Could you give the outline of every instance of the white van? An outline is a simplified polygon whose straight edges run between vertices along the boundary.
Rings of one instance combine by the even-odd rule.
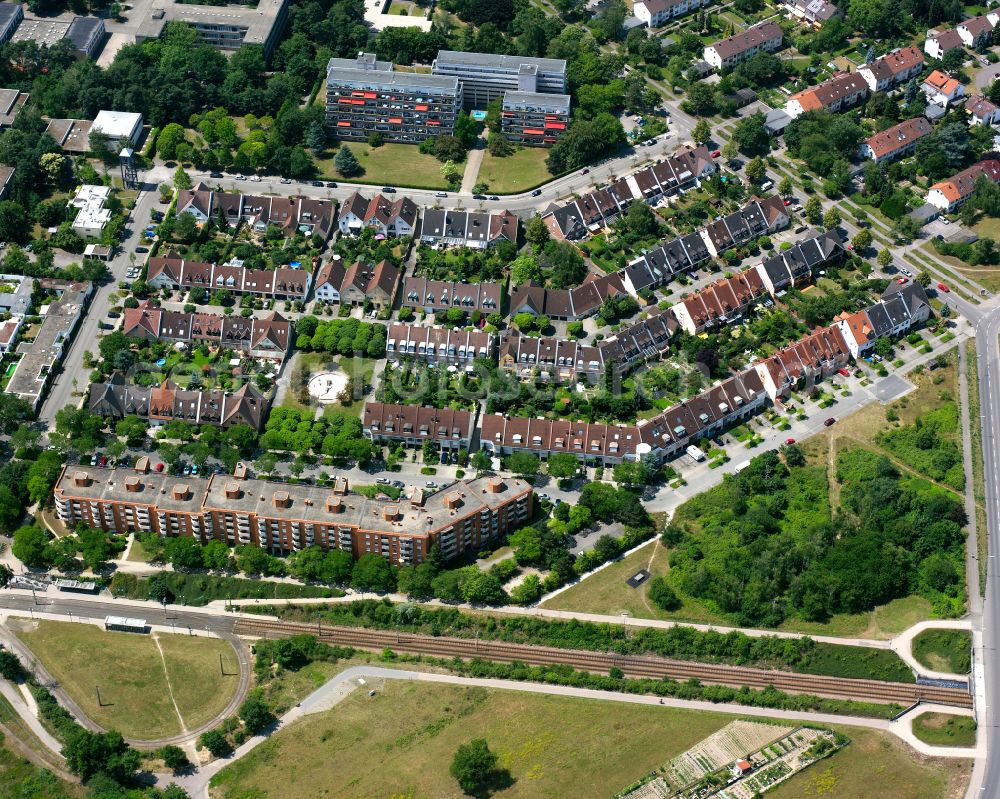
[[[705,455],[702,450],[697,447],[693,445],[689,445],[686,449],[687,454],[691,457],[700,462],[705,460]]]

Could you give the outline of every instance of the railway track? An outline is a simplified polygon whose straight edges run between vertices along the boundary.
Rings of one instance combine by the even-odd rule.
[[[235,623],[233,633],[253,637],[283,638],[299,634],[312,634],[329,644],[378,651],[389,648],[395,651],[445,658],[482,659],[506,662],[518,661],[530,666],[567,665],[582,671],[607,674],[611,668],[618,667],[627,677],[661,679],[666,677],[680,681],[695,680],[707,684],[760,689],[770,686],[785,692],[908,706],[920,701],[972,708],[972,698],[967,690],[958,688],[832,677],[746,667],[677,660],[652,656],[625,656],[612,653],[558,648],[487,640],[440,637],[394,631],[239,618]]]

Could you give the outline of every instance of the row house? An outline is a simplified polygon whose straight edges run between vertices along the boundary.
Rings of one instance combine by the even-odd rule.
[[[611,337],[603,340],[598,344],[605,364],[612,364],[616,374],[622,374],[639,364],[660,358],[669,348],[672,339],[678,328],[678,323],[672,312],[656,310],[648,316],[621,329]]]
[[[597,385],[605,375],[605,363],[602,349],[597,346],[585,345],[581,342],[551,337],[541,337],[523,336],[515,331],[501,335],[499,354],[499,366],[502,371],[515,375],[522,380],[558,381],[564,383],[581,383],[587,385]]]
[[[509,306],[509,315],[513,317],[520,313],[530,313],[536,316],[544,315],[554,320],[567,321],[583,319],[596,313],[607,299],[629,293],[622,273],[616,272],[598,277],[590,273],[582,284],[572,289],[552,289],[543,287],[531,281],[514,288],[511,294]]]
[[[245,269],[241,266],[226,264],[222,265],[185,260],[173,252],[168,252],[166,256],[150,258],[147,263],[147,283],[155,288],[187,291],[198,288],[211,292],[218,290],[227,290],[232,293],[245,294],[280,300],[307,300],[311,283],[311,274],[305,270],[283,267],[272,270]]]
[[[969,122],[970,126],[979,125],[984,125],[991,126],[1000,120],[1000,108],[984,96],[980,95],[972,95],[968,99],[965,105],[965,111],[970,114]]]
[[[714,257],[719,257],[728,249],[741,246],[763,235],[772,233],[787,226],[790,218],[780,197],[775,196],[767,199],[754,198],[738,211],[717,219],[700,230],[709,252]]]
[[[706,329],[738,320],[760,299],[768,296],[768,292],[756,269],[748,269],[730,277],[721,279],[707,286],[700,291],[672,306],[671,311],[683,330],[692,335],[699,333]]]
[[[90,384],[88,407],[90,413],[116,420],[133,414],[157,427],[172,421],[182,421],[192,424],[206,424],[221,427],[244,424],[260,431],[267,413],[269,402],[251,383],[246,383],[236,391],[182,389],[168,379],[158,386],[146,387],[127,383],[123,376],[116,372],[104,383]]]
[[[655,290],[667,284],[676,274],[689,272],[711,258],[706,241],[698,231],[668,241],[649,250],[629,264],[621,271],[627,290],[636,297],[643,290]]]
[[[357,236],[365,229],[371,229],[376,236],[382,236],[387,238],[412,236],[416,232],[418,209],[416,205],[408,196],[393,200],[378,193],[369,200],[355,190],[340,206],[337,225],[341,235]]]
[[[785,7],[790,17],[806,23],[818,29],[826,22],[835,17],[843,17],[843,12],[835,5],[825,0],[786,0]]]
[[[637,460],[639,437],[637,426],[537,418],[509,417],[497,414],[485,414],[481,420],[480,444],[486,450],[496,455],[507,455],[517,452],[530,452],[545,460],[551,454],[572,453],[587,463],[600,466],[617,464],[627,460]]]
[[[391,323],[388,328],[386,348],[386,358],[391,363],[397,363],[409,359],[425,362],[430,365],[445,364],[470,367],[475,359],[492,357],[495,337],[488,333],[439,327],[429,327],[400,323]]]
[[[639,423],[638,428],[640,439],[639,454],[650,453],[661,461],[678,456],[689,446],[704,438],[716,436],[731,426],[744,422],[763,408],[768,399],[762,382],[755,369],[748,369],[725,380],[694,397]]]
[[[834,113],[854,106],[865,99],[870,88],[860,72],[854,73],[839,73],[815,86],[810,87],[791,96],[784,106],[784,110],[790,117],[794,118],[811,111],[825,110]]]
[[[428,441],[450,450],[469,449],[475,425],[475,412],[446,408],[442,409],[409,405],[366,402],[362,416],[364,436],[375,442],[394,441],[418,448]]]
[[[1000,12],[994,11],[984,15],[968,19],[956,26],[956,30],[964,45],[972,49],[976,49],[989,44],[994,29],[1000,20]]]
[[[709,4],[708,0],[639,0],[633,4],[633,15],[638,19],[646,23],[649,28],[661,27],[669,21],[677,18]]]
[[[526,482],[512,478],[488,477],[454,483],[446,490],[430,494],[418,490],[407,502],[380,497],[372,499],[350,492],[346,480],[340,479],[334,487],[279,483],[247,478],[238,465],[237,474],[182,478],[149,470],[148,458],[140,458],[136,469],[66,466],[53,489],[58,517],[71,528],[80,523],[124,535],[135,530],[166,536],[189,535],[204,543],[215,539],[229,546],[254,545],[280,556],[313,546],[350,553],[356,559],[366,554],[382,555],[396,565],[419,564],[436,544],[447,559],[494,544],[523,525],[532,517],[532,489]]]
[[[973,194],[976,182],[980,178],[984,178],[994,183],[1000,183],[1000,161],[992,158],[979,162],[943,181],[933,184],[930,188],[926,198],[927,202],[944,212],[951,213]]]
[[[519,220],[517,216],[507,210],[496,213],[439,209],[426,209],[423,214],[420,233],[420,242],[434,246],[438,245],[487,249],[503,241],[516,245],[518,238]]]
[[[406,278],[403,289],[402,306],[416,310],[421,309],[426,313],[435,313],[455,308],[459,308],[467,312],[479,311],[485,315],[500,310],[501,306],[503,289],[502,285],[495,283],[469,283],[437,280],[414,276]]]
[[[924,81],[921,87],[929,102],[946,108],[952,103],[965,95],[964,87],[961,82],[942,70],[934,70]]]
[[[902,84],[917,76],[924,70],[924,58],[918,47],[911,46],[897,49],[858,68],[857,72],[865,81],[871,92],[884,92]]]
[[[176,207],[176,214],[186,213],[192,215],[201,224],[210,220],[222,222],[234,229],[245,222],[255,231],[262,233],[271,225],[279,227],[285,235],[292,236],[298,233],[306,235],[318,235],[325,241],[332,231],[336,212],[336,204],[329,200],[306,197],[277,197],[258,195],[247,195],[213,190],[204,183],[199,183],[191,189],[178,191]]]
[[[145,301],[135,308],[126,308],[123,313],[122,331],[124,335],[149,341],[182,342],[190,346],[197,346],[203,343],[228,349],[247,352],[251,357],[283,362],[289,347],[292,333],[292,325],[275,311],[262,318],[247,318],[167,310],[151,305],[149,301]]]
[[[373,266],[360,262],[356,262],[345,269],[340,256],[334,256],[332,260],[323,264],[316,274],[314,294],[317,300],[342,303],[354,306],[365,306],[367,302],[378,309],[391,308],[394,302],[402,274],[400,269],[390,261],[384,260]]]
[[[810,282],[815,271],[826,265],[840,260],[846,254],[836,231],[825,231],[799,241],[790,248],[762,261],[755,269],[769,294],[775,296],[781,292]]]
[[[850,350],[838,323],[822,328],[780,349],[774,355],[753,365],[764,384],[765,391],[772,401],[788,396],[792,389],[810,387],[822,381],[847,365],[850,358]]]
[[[924,45],[924,52],[934,59],[941,60],[948,51],[955,49],[959,49],[963,47],[963,40],[957,30],[953,29],[947,29],[943,30],[928,30]]]
[[[928,119],[922,115],[904,121],[865,140],[860,147],[861,158],[871,159],[878,163],[885,163],[908,155],[914,151],[918,141],[931,133],[932,127]]]
[[[781,47],[783,39],[783,32],[780,26],[773,22],[765,22],[718,41],[704,48],[703,57],[707,63],[719,70],[731,68],[761,52],[773,52]]]
[[[895,337],[905,334],[911,329],[926,322],[930,318],[931,308],[924,289],[915,281],[909,280],[904,283],[892,281],[877,303],[853,313],[844,312],[835,318],[835,323],[840,329],[852,356],[856,359],[866,356],[874,347],[876,340],[881,337]]]
[[[611,224],[640,194],[630,177],[619,180],[607,187],[601,188],[560,206],[554,206],[544,214],[542,218],[553,237],[559,240],[579,240]]]

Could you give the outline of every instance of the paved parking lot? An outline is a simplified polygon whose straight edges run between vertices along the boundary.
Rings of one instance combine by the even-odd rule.
[[[904,395],[914,388],[915,386],[907,380],[895,374],[890,375],[875,382],[872,388],[872,391],[876,399],[883,404],[888,403]]]

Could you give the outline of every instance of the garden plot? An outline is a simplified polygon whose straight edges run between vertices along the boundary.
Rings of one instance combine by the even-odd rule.
[[[831,750],[835,747],[834,737],[830,731],[806,728],[800,728],[752,753],[746,759],[754,765],[754,771],[717,793],[718,799],[752,799],[809,765],[817,759],[817,750],[812,747],[822,739],[828,742]]]
[[[794,728],[756,721],[738,720],[727,725],[668,763],[665,772],[665,778],[676,790],[695,782],[703,777],[755,752],[774,741],[789,735]]]

